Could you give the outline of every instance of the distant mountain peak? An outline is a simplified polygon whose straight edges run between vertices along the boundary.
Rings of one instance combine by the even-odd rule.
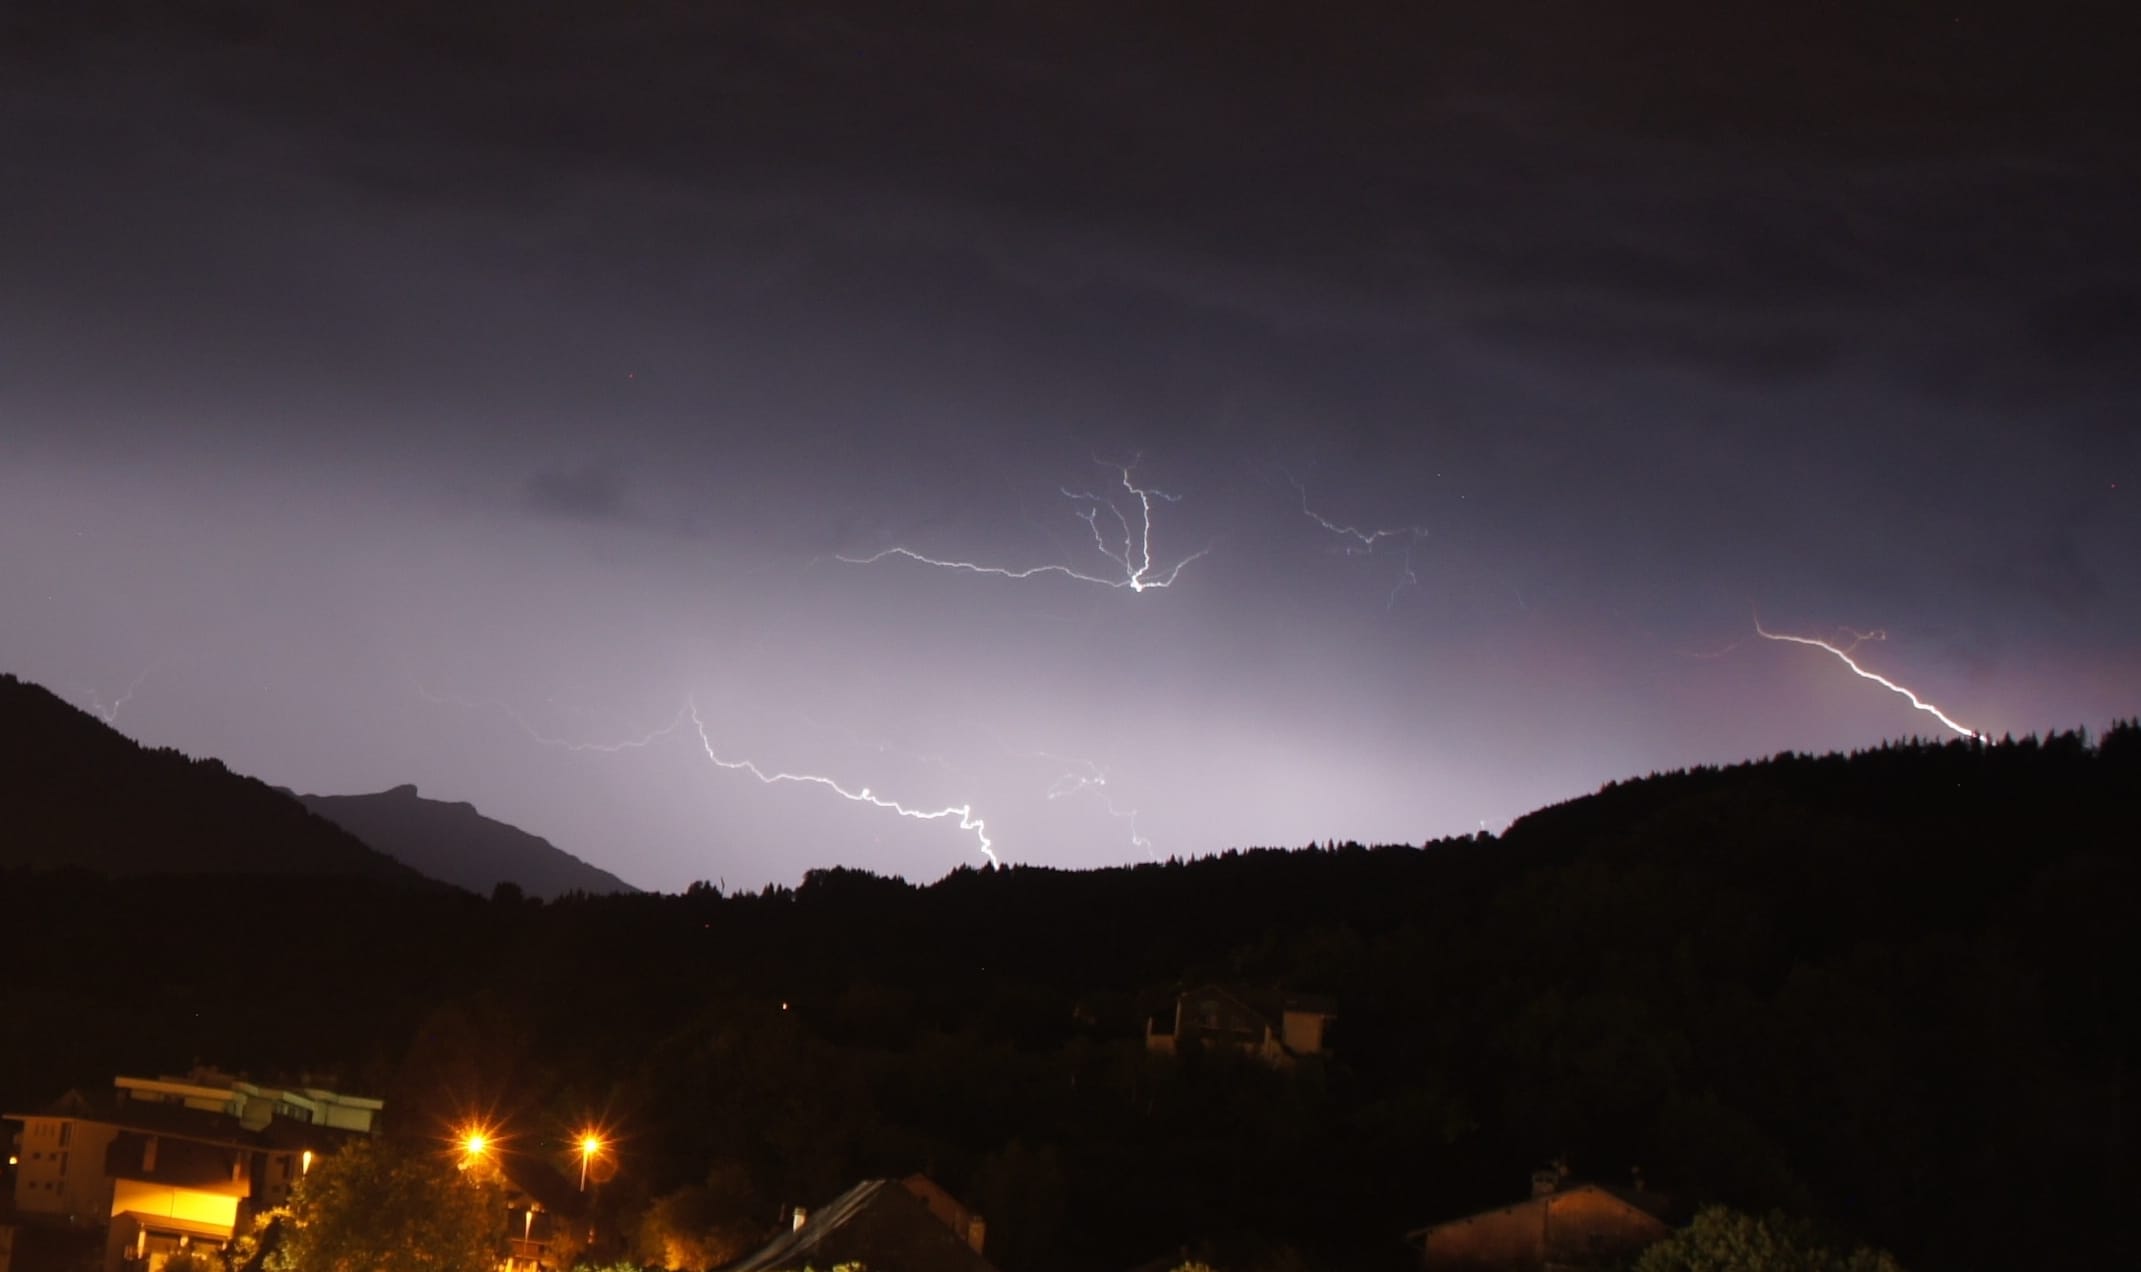
[[[415,783],[404,783],[375,794],[298,796],[307,808],[348,831],[371,847],[431,877],[485,895],[501,882],[514,882],[527,896],[549,899],[571,892],[602,894],[638,891],[632,885],[524,830],[482,814],[471,802],[424,799]]]
[[[0,867],[81,868],[112,876],[184,874],[342,876],[429,886],[416,872],[341,828],[308,813],[290,793],[230,770],[214,757],[193,758],[172,749],[144,747],[37,684],[0,674],[0,813]]]

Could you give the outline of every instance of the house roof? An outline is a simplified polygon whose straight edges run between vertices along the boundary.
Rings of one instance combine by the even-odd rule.
[[[1569,1181],[1551,1193],[1521,1199],[1505,1205],[1456,1217],[1408,1232],[1405,1237],[1411,1241],[1418,1241],[1439,1230],[1475,1221],[1484,1217],[1511,1212],[1542,1204],[1577,1193],[1588,1192],[1606,1195],[1628,1207],[1663,1222],[1670,1222],[1671,1205],[1669,1199],[1660,1194],[1632,1188],[1587,1181]]]
[[[258,1129],[247,1129],[236,1117],[222,1112],[108,1095],[90,1098],[72,1090],[53,1103],[31,1113],[7,1115],[13,1118],[68,1118],[142,1132],[269,1151],[297,1151],[308,1148],[329,1151],[354,1139],[366,1137],[366,1132],[277,1118]]]
[[[786,1233],[722,1272],[790,1272],[807,1267],[827,1268],[847,1261],[905,1272],[996,1272],[993,1266],[933,1214],[926,1203],[898,1180],[879,1179],[861,1182],[812,1213],[803,1226]]]
[[[1176,1001],[1200,995],[1213,994],[1223,997],[1245,1010],[1276,1023],[1285,1012],[1305,1012],[1335,1017],[1337,1013],[1336,1000],[1324,995],[1292,993],[1277,990],[1252,988],[1211,983],[1202,983],[1184,988],[1176,997]]]

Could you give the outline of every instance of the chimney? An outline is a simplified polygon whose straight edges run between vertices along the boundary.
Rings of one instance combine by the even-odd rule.
[[[986,1229],[985,1221],[980,1215],[974,1215],[969,1218],[966,1234],[967,1243],[977,1256],[983,1253]]]
[[[808,1220],[808,1212],[806,1208],[798,1206],[794,1208],[792,1216],[792,1231],[799,1231],[805,1226]]]

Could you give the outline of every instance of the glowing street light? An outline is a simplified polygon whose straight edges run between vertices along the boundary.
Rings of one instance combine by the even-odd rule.
[[[581,1162],[579,1189],[585,1192],[589,1165],[603,1150],[604,1142],[596,1133],[589,1131],[582,1134],[579,1144]]]
[[[476,1124],[469,1124],[457,1133],[456,1144],[461,1154],[460,1169],[465,1171],[487,1162],[496,1146],[495,1138],[487,1128]]]

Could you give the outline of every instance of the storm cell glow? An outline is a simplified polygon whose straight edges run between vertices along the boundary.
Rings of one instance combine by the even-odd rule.
[[[872,5],[624,7],[591,25],[525,6],[455,6],[450,40],[413,8],[236,0],[118,21],[91,5],[7,29],[0,49],[0,669],[52,686],[130,734],[308,794],[420,788],[524,828],[642,887],[783,882],[835,863],[928,879],[981,860],[1080,868],[1246,846],[1463,835],[1638,772],[1937,734],[2023,734],[2141,714],[2141,396],[2139,101],[2123,59],[2034,12],[2010,25],[2060,55],[2020,60],[2002,42],[1845,14],[1787,14],[1756,38],[1730,5],[1651,16],[1577,5],[1552,24],[1494,3],[1231,10],[1224,41],[1192,8]],[[1905,676],[1836,640],[1763,634],[1820,649],[1891,693],[1806,693],[1819,659],[1685,658],[1744,634],[1751,595],[1771,613],[1875,615],[1912,639]]]

